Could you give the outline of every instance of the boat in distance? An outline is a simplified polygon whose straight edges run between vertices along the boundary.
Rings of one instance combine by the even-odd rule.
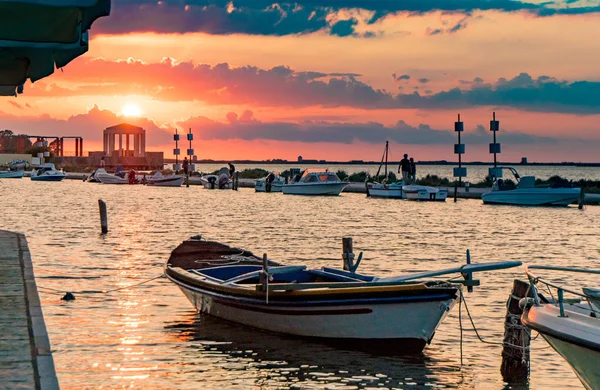
[[[145,184],[149,186],[166,187],[181,187],[186,177],[182,175],[164,175],[160,172],[156,172],[152,177],[146,179]]]
[[[67,175],[62,171],[56,170],[56,169],[53,163],[45,163],[37,169],[33,169],[31,173],[30,179],[33,181],[51,181],[55,182],[58,181],[62,181]]]
[[[534,298],[524,298],[518,303],[524,310],[520,321],[527,327],[538,332],[558,354],[562,356],[569,364],[586,389],[600,389],[600,289],[584,287],[577,291],[562,286],[540,275],[536,270],[557,271],[561,273],[561,281],[565,280],[565,276],[569,273],[577,273],[597,276],[594,280],[598,280],[599,270],[563,267],[528,265],[526,271]],[[565,292],[577,298],[564,299]],[[551,297],[544,296],[545,292],[550,291]],[[553,288],[557,292],[556,297],[552,292]]]
[[[446,201],[448,193],[448,189],[439,189],[434,187],[418,185],[404,185],[402,189],[405,195],[404,195],[407,200],[424,201],[437,201],[442,202]]]
[[[505,169],[511,171],[517,181],[516,187],[507,187],[502,177],[495,180],[491,191],[483,194],[482,197],[484,204],[498,204],[511,205],[534,206],[567,206],[578,201],[581,194],[581,188],[565,187],[541,187],[535,186],[535,176],[525,176],[521,177],[515,169],[510,167],[498,167],[500,170]]]
[[[306,169],[302,175],[296,175],[289,184],[283,184],[282,189],[283,194],[294,195],[330,196],[338,196],[349,183],[347,182],[342,182],[337,175],[327,169],[317,168],[309,168],[311,169]]]
[[[433,276],[460,273],[468,275],[478,271],[508,268],[520,265],[520,261],[482,264],[469,264],[445,270],[380,278],[332,268],[308,269],[304,266],[286,266],[255,256],[250,252],[215,242],[193,239],[186,241],[173,251],[165,269],[166,276],[176,284],[199,312],[251,327],[275,333],[339,342],[346,346],[401,354],[418,353],[431,341],[437,328],[460,298],[462,291],[462,281],[432,279]],[[465,277],[464,284],[478,282]]]
[[[386,141],[386,143],[382,159],[377,172],[374,178],[375,181],[366,181],[366,191],[368,197],[379,198],[405,199],[406,195],[403,191],[404,181],[389,182],[390,180],[391,173],[388,169],[389,141]],[[383,179],[379,183],[381,168],[384,167],[384,172]]]
[[[23,177],[24,176],[24,172],[23,170],[11,171],[13,170],[9,170],[5,171],[0,171],[0,179],[19,179]]]
[[[282,192],[283,186],[285,184],[285,180],[281,177],[275,175],[272,171],[267,177],[255,180],[255,192]]]

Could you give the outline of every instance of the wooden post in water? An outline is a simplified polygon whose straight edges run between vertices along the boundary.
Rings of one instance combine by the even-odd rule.
[[[522,314],[522,310],[519,305],[520,299],[527,296],[532,298],[533,295],[527,282],[515,279],[512,292],[507,303],[507,311],[505,319],[505,332],[503,342],[501,373],[504,381],[510,383],[527,383],[529,376],[529,367],[530,353],[529,349],[531,337],[526,327],[521,324],[520,318]]]
[[[578,209],[581,210],[584,208],[584,204],[585,198],[584,188],[581,188],[580,193],[579,201],[578,205]]]
[[[454,189],[454,201],[456,204],[457,200],[457,184],[455,184]]]
[[[343,269],[349,271],[351,270],[351,265],[353,254],[353,239],[350,237],[345,237],[342,239],[343,249]]]
[[[107,209],[106,203],[103,200],[99,199],[98,201],[101,225],[101,230],[102,234],[106,234],[108,231]]]

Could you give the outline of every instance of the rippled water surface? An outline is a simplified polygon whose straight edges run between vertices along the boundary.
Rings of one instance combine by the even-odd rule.
[[[140,186],[114,186],[79,182],[41,183],[26,179],[0,182],[1,228],[27,233],[61,387],[65,389],[130,387],[151,389],[218,388],[413,388],[432,387],[501,389],[505,386],[500,375],[501,347],[479,343],[471,329],[464,331],[464,359],[461,367],[458,313],[456,307],[438,330],[432,344],[418,358],[383,357],[260,332],[195,314],[192,306],[175,286],[163,278],[136,287],[105,294],[85,294],[80,291],[110,290],[125,287],[159,275],[171,251],[185,238],[198,234],[269,256],[286,264],[307,264],[311,267],[341,265],[341,237],[353,236],[356,252],[363,251],[362,273],[385,275],[436,269],[463,263],[466,248],[471,250],[473,261],[521,260],[536,264],[591,266],[600,268],[599,238],[600,207],[530,208],[485,206],[478,199],[432,204],[370,199],[361,194],[343,194],[339,197],[315,198],[253,193],[249,188],[236,191],[209,191],[196,186],[189,188],[155,188]],[[522,268],[480,275],[482,286],[466,297],[482,337],[494,342],[502,341],[504,306],[514,277],[523,277]],[[540,337],[532,342],[531,389],[583,388],[567,365]],[[108,203],[110,232],[105,236],[99,235],[98,198]],[[63,291],[74,291],[77,299],[68,303],[60,300]],[[587,285],[599,287],[600,283],[587,280]]]

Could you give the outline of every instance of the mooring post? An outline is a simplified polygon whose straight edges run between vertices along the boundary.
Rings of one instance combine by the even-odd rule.
[[[454,201],[456,204],[457,200],[457,184],[455,184],[454,189]]]
[[[235,172],[234,175],[234,183],[233,181],[234,186],[234,190],[238,191],[239,181],[239,172]]]
[[[103,200],[99,199],[98,201],[101,225],[101,230],[102,234],[106,234],[108,231],[107,209],[106,203]]]
[[[353,253],[353,239],[350,237],[345,237],[342,239],[343,249],[343,269],[349,271],[352,269],[352,264],[351,264],[354,256]]]
[[[505,319],[505,332],[503,342],[501,373],[504,381],[510,383],[527,383],[529,376],[529,365],[530,353],[529,349],[531,336],[527,328],[520,321],[522,310],[518,304],[521,298],[534,296],[527,282],[515,279],[512,292],[507,303],[507,311]]]
[[[584,188],[581,188],[580,191],[580,193],[578,205],[578,209],[581,210],[584,208],[584,204],[585,198]]]

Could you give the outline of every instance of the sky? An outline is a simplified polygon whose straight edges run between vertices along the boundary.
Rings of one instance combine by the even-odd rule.
[[[147,151],[165,151],[165,157],[172,157],[174,131],[194,133],[194,148],[199,159],[284,159],[371,160],[380,160],[386,139],[390,141],[391,158],[399,160],[405,152],[417,160],[455,160],[453,144],[458,141],[453,127],[459,113],[464,125],[463,141],[466,145],[465,161],[492,161],[488,145],[492,140],[489,123],[494,112],[501,125],[497,137],[503,148],[499,161],[567,161],[600,162],[600,67],[600,0],[517,1],[513,0],[311,0],[291,2],[264,0],[169,0],[155,1],[113,0],[111,15],[97,20],[90,29],[90,50],[48,78],[26,84],[22,95],[0,99],[0,127],[27,134],[82,135],[86,152],[102,149],[102,129],[121,123],[130,123],[147,129]],[[74,153],[74,145],[67,143],[67,154]]]

